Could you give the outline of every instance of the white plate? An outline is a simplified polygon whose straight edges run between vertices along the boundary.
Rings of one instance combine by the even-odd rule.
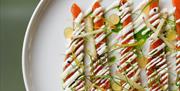
[[[22,63],[23,73],[25,85],[27,91],[63,91],[62,88],[62,79],[61,81],[62,66],[64,59],[64,54],[66,47],[66,41],[64,37],[64,28],[68,26],[71,26],[72,20],[70,10],[72,3],[76,2],[85,11],[91,5],[94,0],[41,0],[34,12],[31,19],[29,24],[25,35],[23,48],[22,57]],[[109,4],[113,2],[115,0],[103,0],[102,4],[104,8],[105,7]],[[162,3],[166,3],[162,5],[167,5],[167,3],[169,8],[170,7],[168,3],[170,0],[161,0]],[[133,0],[137,3],[136,4],[143,0]]]

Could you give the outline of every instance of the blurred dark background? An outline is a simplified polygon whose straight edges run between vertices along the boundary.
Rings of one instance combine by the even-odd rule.
[[[0,0],[0,91],[25,91],[25,89],[22,76],[21,55],[23,40],[27,25],[34,10],[39,1],[40,0]]]

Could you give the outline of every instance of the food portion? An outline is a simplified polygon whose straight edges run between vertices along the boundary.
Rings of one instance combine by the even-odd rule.
[[[105,29],[105,23],[103,15],[104,15],[103,9],[100,4],[99,2],[95,2],[92,7],[92,11],[90,15],[91,18],[92,16],[93,26],[94,31],[101,30],[105,30],[94,35],[95,45],[97,55],[96,59],[92,60],[91,65],[91,70],[92,76],[91,78],[92,82],[101,88],[105,90],[110,90],[110,79],[108,78],[103,78],[100,76],[110,75],[110,68],[108,64],[108,60],[107,47],[107,39]],[[98,88],[94,86],[91,90],[91,91],[95,91],[99,89]]]
[[[73,17],[73,26],[65,28],[64,33],[65,37],[69,42],[64,62],[63,75],[63,85],[64,91],[179,91],[180,81],[180,25],[179,27],[180,21],[180,13],[178,5],[179,1],[177,0],[172,0],[173,4],[176,8],[170,9],[159,8],[160,4],[161,6],[160,0],[144,0],[140,3],[135,6],[134,1],[130,0],[115,0],[110,4],[106,7],[101,6],[101,0],[95,0],[87,11],[82,11],[77,4],[73,4],[71,8],[71,12]],[[175,77],[175,80],[171,79]]]
[[[77,39],[70,39],[70,40],[67,51],[66,52],[66,56],[64,61],[63,76],[63,87],[65,91],[73,90],[78,91],[84,91],[85,89],[85,82],[84,65],[84,55],[85,57],[84,48],[84,40],[83,38],[79,38]],[[85,28],[85,24],[83,18],[83,14],[80,8],[77,4],[73,4],[71,8],[71,10],[73,18],[73,29],[72,36],[76,36],[81,34],[83,33]],[[66,28],[66,33],[64,33],[69,35],[69,32],[71,35],[71,28]]]
[[[180,47],[180,6],[179,8],[180,1],[178,0],[173,0],[173,3],[176,8],[175,15],[174,13],[176,20],[176,26],[177,36],[176,41],[177,39],[176,46],[177,51],[178,50],[176,54],[176,64],[177,78],[177,84],[180,85],[180,49],[179,51]]]
[[[140,71],[139,66],[137,62],[137,57],[136,50],[134,46],[129,46],[121,48],[120,48],[118,52],[119,52],[120,56],[119,54],[118,70],[116,70],[132,80],[137,83],[140,83]],[[119,32],[116,38],[117,38],[117,42],[119,45],[132,44],[136,42],[136,40],[134,38],[134,32],[132,20],[131,15],[131,3],[126,1],[127,0],[120,0],[120,5],[119,9],[120,9],[118,13],[119,13],[120,21],[117,23],[121,23],[122,27],[122,28]],[[122,89],[123,91],[126,90],[131,91],[136,90],[135,88],[131,86],[128,82],[124,81],[120,81],[121,86],[122,84]]]
[[[164,91],[168,90],[168,70],[167,61],[165,53],[165,48],[166,44],[159,38],[156,36],[156,32],[154,32],[150,37],[150,48],[148,54],[148,64],[146,66],[147,71],[146,73],[148,77],[148,85],[151,91],[161,90],[165,90]],[[160,26],[160,21],[161,21],[159,17],[160,17],[159,8],[159,0],[156,0],[150,4],[150,8],[149,17],[151,21],[149,21],[152,25],[154,22],[154,27],[157,28],[158,28],[158,23]]]

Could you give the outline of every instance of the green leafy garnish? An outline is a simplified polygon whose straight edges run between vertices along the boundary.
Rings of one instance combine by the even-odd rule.
[[[112,57],[110,57],[108,63],[109,65],[113,65],[115,63],[116,59],[116,57],[114,56]]]
[[[117,33],[121,30],[122,30],[123,26],[121,25],[123,24],[119,22],[113,30],[112,28],[112,32]]]
[[[180,83],[178,82],[176,82],[176,86],[180,87]]]
[[[148,28],[146,27],[144,28],[139,32],[134,35],[136,40],[138,41],[142,39],[147,40],[149,37],[153,32],[151,31],[148,32],[144,35],[142,35],[142,32],[146,30]]]

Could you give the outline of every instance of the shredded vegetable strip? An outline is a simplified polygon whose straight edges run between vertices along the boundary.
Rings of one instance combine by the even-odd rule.
[[[75,36],[73,36],[73,39],[81,38],[86,37],[90,35],[92,35],[97,34],[106,30],[103,29],[98,29],[100,30],[90,32],[88,33],[83,34]]]
[[[111,75],[115,76],[114,77],[124,81],[128,83],[130,83],[130,85],[137,89],[139,91],[145,91],[144,87],[143,87],[133,80],[129,78],[125,75],[121,74],[123,73],[117,72]]]

